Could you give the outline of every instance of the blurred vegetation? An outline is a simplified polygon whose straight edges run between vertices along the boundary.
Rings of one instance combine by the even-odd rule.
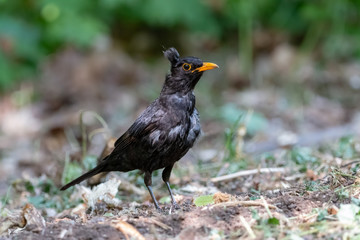
[[[306,52],[315,52],[323,60],[347,60],[360,55],[360,48],[358,43],[360,39],[359,17],[360,2],[355,0],[330,1],[322,0],[311,1],[257,0],[249,1],[243,0],[212,0],[202,1],[186,0],[182,1],[168,0],[95,0],[91,1],[83,0],[72,1],[68,0],[26,0],[20,1],[0,0],[0,89],[5,90],[13,86],[16,81],[22,81],[33,77],[38,69],[39,64],[47,57],[65,46],[70,45],[80,49],[91,47],[97,38],[104,35],[112,37],[115,41],[133,33],[140,29],[154,34],[158,31],[165,31],[170,36],[178,36],[184,33],[202,32],[207,38],[216,40],[220,46],[226,44],[232,48],[239,47],[239,56],[244,69],[248,69],[246,74],[251,74],[252,59],[254,55],[253,42],[254,31],[265,29],[282,33],[293,44]]]

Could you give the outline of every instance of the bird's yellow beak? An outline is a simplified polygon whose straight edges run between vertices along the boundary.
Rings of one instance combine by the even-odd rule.
[[[193,70],[193,72],[195,71],[202,72],[208,70],[214,69],[215,68],[219,68],[219,66],[217,64],[208,62],[203,62],[203,65],[202,66],[197,68]]]

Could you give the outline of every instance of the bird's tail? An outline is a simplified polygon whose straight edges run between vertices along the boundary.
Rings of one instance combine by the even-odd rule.
[[[103,172],[106,166],[103,161],[102,163],[101,163],[93,169],[82,175],[69,183],[65,185],[60,188],[61,191],[65,190],[72,186],[81,182],[86,179],[91,177],[101,172]]]

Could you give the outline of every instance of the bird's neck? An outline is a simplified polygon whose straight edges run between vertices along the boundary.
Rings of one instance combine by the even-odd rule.
[[[195,96],[192,91],[190,91],[185,94],[181,92],[178,92],[170,94],[161,93],[159,99],[160,104],[167,108],[171,108],[176,109],[187,111],[192,113],[194,110],[196,101]]]
[[[193,91],[195,86],[199,80],[201,76],[197,76],[193,79],[189,79],[186,81],[184,81],[182,76],[173,76],[169,73],[166,77],[165,82],[161,91],[160,95],[180,94],[185,96],[189,94],[193,94]]]

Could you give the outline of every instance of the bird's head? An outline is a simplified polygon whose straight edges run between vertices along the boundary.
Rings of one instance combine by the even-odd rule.
[[[204,62],[200,59],[196,57],[189,57],[181,58],[178,52],[175,48],[171,48],[163,52],[166,58],[167,57],[171,64],[171,73],[167,75],[163,90],[169,93],[180,92],[185,92],[192,91],[202,75],[204,71],[210,70],[219,67],[216,64],[208,62]]]

